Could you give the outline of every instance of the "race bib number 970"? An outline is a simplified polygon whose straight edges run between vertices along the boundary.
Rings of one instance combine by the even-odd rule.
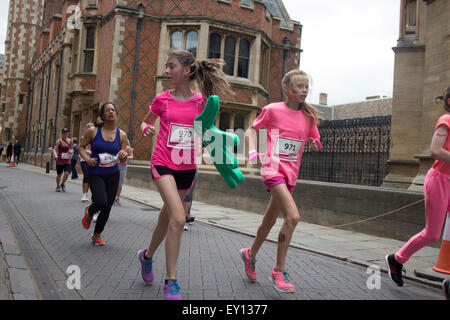
[[[168,147],[182,149],[194,149],[194,130],[192,126],[172,123],[170,125],[167,144]]]
[[[276,142],[274,156],[279,158],[280,160],[289,161],[298,161],[299,153],[303,143],[303,140],[299,140],[290,138],[282,137],[278,137]]]

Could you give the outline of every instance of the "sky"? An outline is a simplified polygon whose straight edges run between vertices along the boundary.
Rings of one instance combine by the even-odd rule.
[[[282,0],[291,18],[303,25],[301,44],[302,53],[300,59],[300,68],[309,74],[312,79],[311,88],[306,102],[315,104],[319,103],[319,94],[323,92],[328,94],[328,105],[335,105],[363,101],[366,97],[378,95],[392,97],[393,84],[394,54],[392,50],[398,38],[400,0]],[[4,44],[6,37],[9,0],[0,0],[0,53],[5,53]]]

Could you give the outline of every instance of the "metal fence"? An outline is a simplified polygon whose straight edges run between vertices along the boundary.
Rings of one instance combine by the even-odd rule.
[[[307,143],[302,158],[302,163],[299,174],[299,179],[376,186],[380,186],[388,172],[388,166],[387,161],[389,157],[391,121],[391,116],[379,116],[375,117],[327,121],[321,122],[318,127],[323,147],[322,151],[312,151]]]

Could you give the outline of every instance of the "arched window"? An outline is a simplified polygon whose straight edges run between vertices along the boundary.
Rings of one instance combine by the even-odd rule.
[[[186,38],[186,50],[189,51],[196,57],[198,40],[198,35],[197,31],[191,31],[187,33]]]
[[[223,70],[225,74],[229,75],[233,75],[234,73],[235,58],[235,54],[236,40],[232,37],[226,37],[225,41],[225,45],[224,58],[225,64]]]
[[[183,47],[183,35],[181,31],[176,31],[172,33],[170,39],[170,48],[173,49],[182,49]]]
[[[220,58],[221,52],[221,40],[220,36],[216,33],[212,33],[210,36],[208,58]]]
[[[250,51],[250,43],[248,40],[244,39],[240,40],[239,47],[238,71],[238,77],[240,77],[247,78],[248,76],[249,63]]]

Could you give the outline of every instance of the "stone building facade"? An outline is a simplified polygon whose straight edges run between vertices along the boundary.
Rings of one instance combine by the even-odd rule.
[[[422,191],[425,174],[431,166],[433,161],[429,156],[429,150],[436,120],[445,112],[442,104],[436,104],[434,98],[442,94],[445,89],[450,85],[450,0],[401,0],[399,40],[393,49],[395,53],[391,143],[389,165],[389,172],[382,185],[390,187],[405,188]]]
[[[48,150],[54,143],[63,127],[69,128],[71,137],[81,137],[86,124],[97,119],[99,105],[107,101],[113,101],[119,108],[118,124],[126,132],[133,147],[136,163],[140,160],[147,164],[155,141],[141,138],[139,127],[155,95],[167,88],[164,77],[164,67],[170,47],[191,50],[199,59],[214,57],[223,58],[227,63],[224,69],[235,95],[221,98],[221,112],[215,121],[220,129],[247,129],[264,105],[282,99],[280,85],[283,74],[289,70],[299,67],[300,58],[301,24],[291,20],[281,0],[65,0],[61,1],[11,0],[8,39],[6,84],[10,91],[1,97],[7,111],[2,118],[10,135],[19,138],[25,147],[25,155],[30,163],[43,166],[50,159]],[[32,25],[27,24],[27,37],[21,43],[14,28],[18,19],[16,9],[37,16]],[[11,74],[19,70],[15,62],[20,56],[25,65],[18,77]],[[19,92],[24,95],[21,106],[17,102]],[[17,26],[25,26],[24,22],[18,21]]]

